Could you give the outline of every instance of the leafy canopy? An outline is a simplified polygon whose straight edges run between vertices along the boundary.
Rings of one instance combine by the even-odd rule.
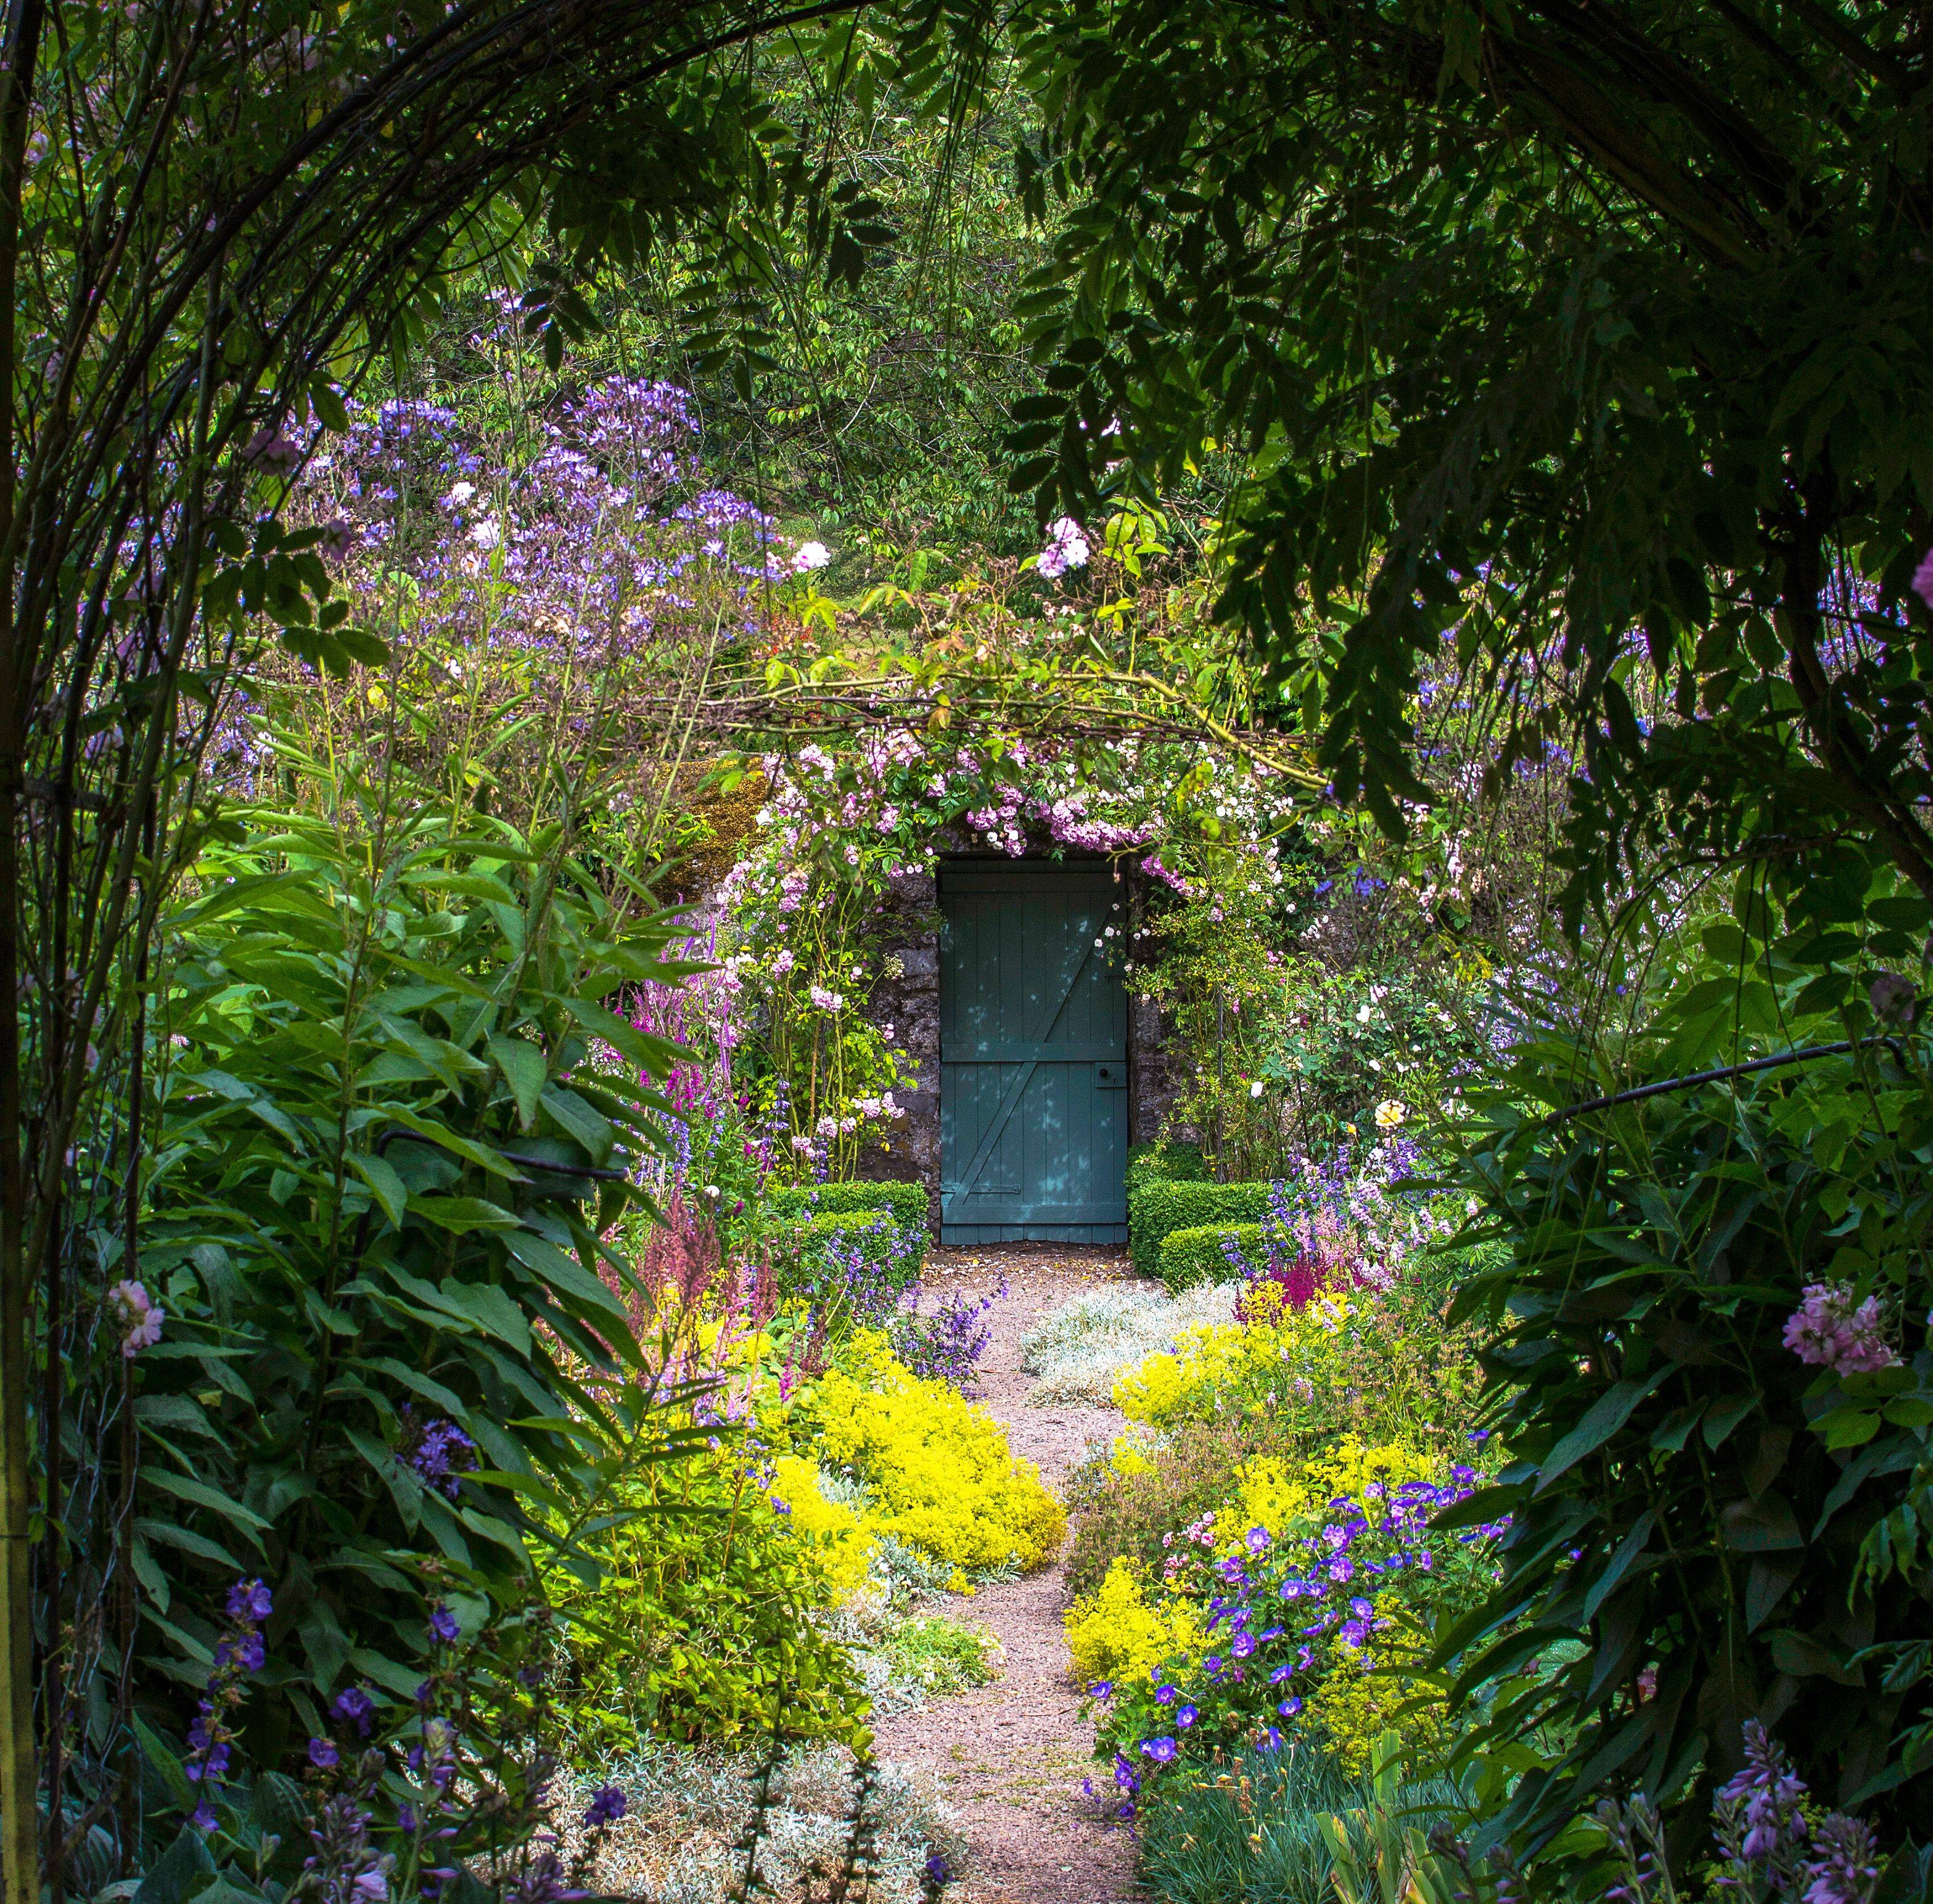
[[[1404,753],[1405,705],[1448,629],[1460,662],[1511,688],[1520,707],[1502,768],[1567,731],[1586,769],[1571,827],[1574,907],[1660,841],[1724,855],[1746,843],[1802,856],[1838,839],[1863,838],[1933,894],[1933,851],[1917,807],[1931,790],[1919,734],[1932,621],[1909,588],[1933,506],[1926,40],[1910,9],[1806,0],[1630,0],[1586,7],[1567,0],[1299,0],[1172,8],[1159,0],[1074,0],[1034,10],[1028,57],[1047,129],[1026,158],[1033,209],[1064,199],[1052,263],[1032,278],[1024,305],[1050,394],[1021,405],[1017,482],[1048,509],[1171,483],[1216,444],[1247,456],[1223,611],[1249,627],[1297,709],[1321,725],[1323,758],[1343,796],[1360,792],[1392,831],[1423,790]]]

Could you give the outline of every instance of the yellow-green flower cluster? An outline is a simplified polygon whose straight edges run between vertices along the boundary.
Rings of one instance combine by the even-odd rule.
[[[1011,1565],[1027,1570],[1057,1554],[1066,1533],[1066,1509],[1042,1483],[1033,1463],[1013,1457],[1003,1430],[985,1409],[968,1402],[944,1382],[916,1378],[891,1357],[882,1336],[861,1330],[842,1367],[830,1370],[816,1386],[818,1452],[829,1463],[847,1467],[864,1484],[876,1504],[863,1523],[873,1534],[889,1536],[954,1568],[954,1584],[963,1586],[968,1573]]]

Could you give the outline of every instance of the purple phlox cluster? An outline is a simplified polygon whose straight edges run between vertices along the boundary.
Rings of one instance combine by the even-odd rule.
[[[395,1453],[398,1464],[416,1475],[425,1486],[437,1489],[452,1499],[457,1497],[461,1475],[475,1470],[479,1465],[475,1443],[453,1421],[438,1417],[419,1424],[407,1403],[401,1410],[403,1436]]]
[[[1787,1319],[1783,1331],[1784,1345],[1806,1364],[1824,1367],[1841,1374],[1876,1370],[1895,1365],[1899,1358],[1884,1337],[1885,1316],[1877,1297],[1871,1295],[1856,1301],[1851,1286],[1843,1283],[1814,1283],[1805,1286],[1802,1304]]]
[[[213,1650],[213,1663],[205,1692],[186,1736],[189,1752],[184,1768],[187,1779],[197,1788],[197,1802],[191,1821],[197,1830],[207,1831],[215,1825],[213,1795],[227,1773],[235,1736],[229,1720],[244,1698],[246,1680],[264,1665],[266,1650],[259,1628],[274,1610],[272,1593],[261,1578],[233,1584],[227,1596],[225,1627]]]
[[[121,1351],[123,1358],[131,1361],[143,1349],[155,1346],[161,1339],[166,1312],[152,1301],[142,1282],[125,1279],[115,1283],[107,1292],[107,1308],[113,1327],[122,1334]]]

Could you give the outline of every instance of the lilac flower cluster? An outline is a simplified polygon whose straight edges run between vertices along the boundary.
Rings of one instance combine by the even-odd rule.
[[[122,1332],[121,1353],[125,1359],[132,1360],[143,1349],[155,1346],[161,1338],[166,1311],[152,1302],[143,1283],[125,1279],[113,1286],[108,1292],[107,1308],[116,1328]]]
[[[1799,1904],[1870,1904],[1880,1872],[1874,1835],[1865,1821],[1835,1812],[1812,1828],[1802,1808],[1808,1792],[1781,1748],[1757,1719],[1751,1719],[1742,1728],[1745,1764],[1720,1791],[1714,1806],[1715,1833],[1727,1867],[1718,1882],[1727,1892],[1798,1900]]]
[[[1870,1295],[1856,1303],[1852,1288],[1843,1283],[1813,1283],[1805,1286],[1802,1305],[1787,1319],[1783,1334],[1784,1345],[1806,1364],[1824,1367],[1839,1374],[1871,1371],[1895,1366],[1898,1356],[1885,1339],[1885,1316],[1877,1297]]]
[[[215,1649],[212,1668],[203,1696],[187,1735],[189,1752],[185,1768],[187,1779],[197,1787],[197,1802],[191,1822],[204,1833],[215,1826],[213,1797],[229,1769],[235,1734],[229,1720],[245,1695],[245,1681],[265,1664],[266,1650],[260,1627],[273,1611],[272,1595],[261,1579],[238,1582],[230,1589],[226,1605],[227,1626]]]

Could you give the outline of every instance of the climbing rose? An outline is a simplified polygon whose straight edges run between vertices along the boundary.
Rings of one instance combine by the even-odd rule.
[[[1855,1306],[1850,1287],[1843,1284],[1815,1283],[1805,1286],[1802,1306],[1789,1317],[1782,1334],[1784,1345],[1806,1364],[1826,1367],[1840,1374],[1878,1370],[1894,1365],[1898,1358],[1883,1338],[1883,1317],[1877,1298],[1869,1296]]]
[[[1048,526],[1047,542],[1037,559],[1038,572],[1048,579],[1057,579],[1071,569],[1084,567],[1089,560],[1090,547],[1081,526],[1071,518],[1062,517]]]

